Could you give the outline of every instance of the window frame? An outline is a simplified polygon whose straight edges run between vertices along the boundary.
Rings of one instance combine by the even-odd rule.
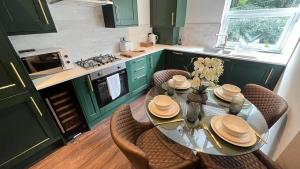
[[[288,38],[294,26],[297,22],[300,16],[300,5],[299,7],[289,8],[271,8],[265,9],[243,10],[234,10],[230,11],[230,8],[232,0],[226,0],[225,3],[224,8],[219,35],[227,35],[228,26],[230,21],[230,19],[249,18],[258,18],[263,16],[263,18],[270,17],[289,17],[281,34],[277,44],[270,44],[268,50],[265,50],[265,48],[263,48],[263,44],[259,45],[255,45],[255,47],[245,48],[243,49],[245,50],[258,51],[262,51],[274,53],[281,53]],[[233,49],[236,44],[238,44],[238,42],[229,42],[228,40],[226,47],[226,48]],[[219,36],[217,40],[216,47],[222,47],[222,42],[224,37],[220,36]]]

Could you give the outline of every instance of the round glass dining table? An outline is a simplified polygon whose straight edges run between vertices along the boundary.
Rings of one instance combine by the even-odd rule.
[[[167,94],[165,90],[161,87],[153,87],[147,94],[145,100],[145,107],[146,113],[151,122],[155,125],[157,129],[170,139],[179,144],[195,151],[213,155],[220,155],[229,156],[240,155],[252,152],[259,149],[267,140],[268,134],[268,126],[261,112],[252,104],[248,101],[237,115],[245,119],[248,123],[261,138],[257,137],[257,141],[253,146],[247,147],[241,147],[228,143],[216,135],[210,126],[210,120],[213,116],[229,114],[229,104],[218,99],[213,93],[213,89],[207,89],[208,101],[202,105],[203,111],[201,114],[202,117],[198,125],[192,127],[186,120],[182,121],[157,125],[162,122],[166,122],[177,119],[185,119],[188,109],[187,96],[190,90],[184,91],[179,91],[175,90],[175,94],[171,96],[173,100],[177,102],[180,107],[180,111],[178,115],[170,119],[162,119],[155,116],[148,111],[148,105],[155,96]],[[210,132],[202,128],[203,124],[205,124]]]

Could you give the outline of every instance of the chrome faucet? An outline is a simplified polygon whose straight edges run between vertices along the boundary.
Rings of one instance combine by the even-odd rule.
[[[222,36],[224,37],[224,41],[221,47],[224,52],[227,42],[228,36],[229,35],[223,34],[217,34],[215,35],[219,37]]]

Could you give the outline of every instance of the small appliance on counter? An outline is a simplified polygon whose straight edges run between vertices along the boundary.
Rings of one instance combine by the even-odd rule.
[[[120,47],[120,52],[126,52],[134,50],[133,49],[133,43],[128,41],[125,37],[122,37],[120,41],[120,45],[119,43]]]
[[[148,42],[153,43],[153,45],[155,45],[158,39],[158,36],[152,33],[149,33],[148,36]]]
[[[23,52],[19,54],[20,57],[29,74],[29,76],[33,79],[52,74],[66,70],[70,69],[74,67],[74,65],[71,61],[69,56],[67,53],[66,49],[58,48],[49,48],[47,49],[35,50],[27,52]]]

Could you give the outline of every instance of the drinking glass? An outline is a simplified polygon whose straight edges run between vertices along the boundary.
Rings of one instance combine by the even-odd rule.
[[[241,95],[235,95],[234,97],[233,95],[232,101],[229,107],[229,109],[230,113],[235,115],[239,113],[241,110],[245,101],[245,98]]]

